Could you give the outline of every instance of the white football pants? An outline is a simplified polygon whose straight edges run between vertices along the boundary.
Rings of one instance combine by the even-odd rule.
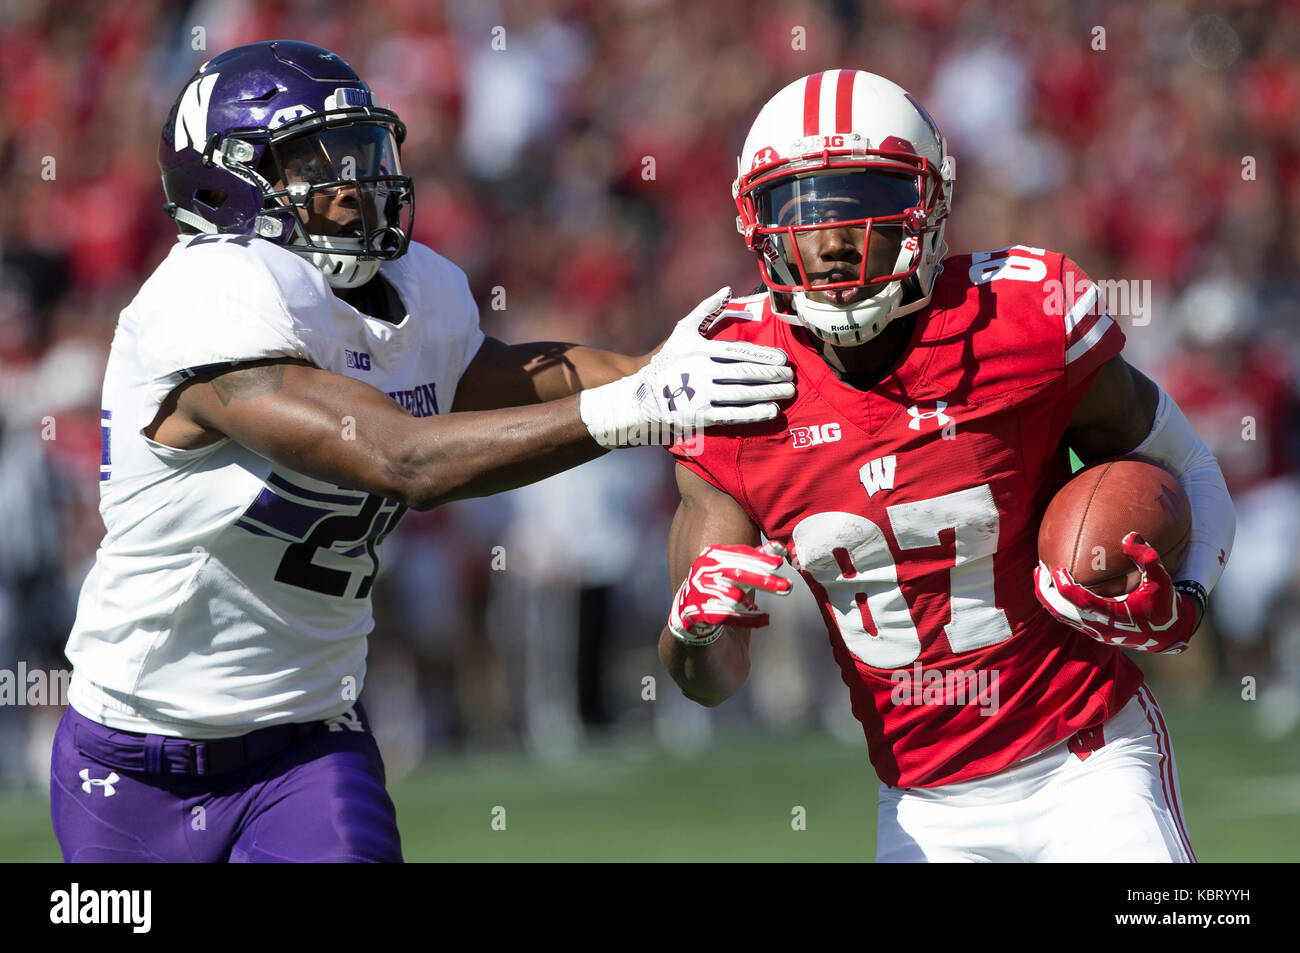
[[[1101,738],[1073,736],[988,778],[925,789],[903,789],[880,785],[877,862],[1196,862],[1185,828],[1172,747],[1165,721],[1151,692],[1143,685],[1133,699],[1101,727]]]

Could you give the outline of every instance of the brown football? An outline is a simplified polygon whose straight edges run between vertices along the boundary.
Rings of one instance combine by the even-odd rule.
[[[1077,582],[1101,596],[1117,596],[1133,590],[1141,575],[1122,549],[1122,540],[1128,532],[1137,531],[1157,550],[1166,569],[1175,574],[1189,539],[1192,521],[1189,501],[1174,476],[1157,464],[1130,457],[1096,464],[1079,472],[1051,499],[1040,525],[1038,543],[1039,559],[1050,568],[1065,566]]]

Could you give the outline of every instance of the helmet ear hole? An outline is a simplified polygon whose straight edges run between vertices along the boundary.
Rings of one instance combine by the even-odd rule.
[[[194,194],[195,201],[204,204],[214,211],[220,208],[228,200],[228,194],[223,191],[211,189],[199,189]]]

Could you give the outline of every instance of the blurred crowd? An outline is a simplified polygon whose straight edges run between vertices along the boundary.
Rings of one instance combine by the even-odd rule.
[[[759,106],[786,82],[826,67],[868,68],[911,90],[937,120],[959,165],[948,243],[956,252],[1023,244],[1065,251],[1095,278],[1150,282],[1149,311],[1126,322],[1130,359],[1175,396],[1220,459],[1240,512],[1237,548],[1194,652],[1154,671],[1190,692],[1257,677],[1261,731],[1288,732],[1300,721],[1300,640],[1297,589],[1296,393],[1300,360],[1293,336],[1300,280],[1300,7],[1286,2],[1042,2],[1038,0],[863,0],[778,2],[663,0],[500,2],[373,0],[361,6],[328,0],[59,0],[0,2],[0,590],[0,667],[59,666],[77,592],[103,531],[98,515],[99,387],[117,315],[173,242],[154,160],[162,121],[184,82],[204,59],[237,44],[280,37],[312,41],[342,54],[409,126],[402,161],[416,183],[415,235],[469,272],[487,332],[507,340],[568,339],[638,354],[656,345],[678,317],[720,285],[753,288],[759,277],[734,228],[734,157]],[[540,755],[566,757],[595,736],[646,733],[673,747],[700,747],[720,722],[855,731],[811,598],[784,600],[771,632],[755,640],[754,678],[743,699],[710,713],[682,701],[654,653],[669,598],[665,546],[675,498],[667,454],[646,448],[612,456],[524,491],[408,516],[386,548],[366,696],[395,772],[444,747],[521,744]],[[0,784],[24,779],[21,738],[33,736],[33,711],[0,708]]]

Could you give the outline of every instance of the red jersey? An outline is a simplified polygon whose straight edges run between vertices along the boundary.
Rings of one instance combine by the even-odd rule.
[[[891,786],[928,787],[985,777],[1085,729],[1096,728],[1121,709],[1143,681],[1130,658],[1056,621],[1037,601],[1033,580],[1038,526],[1047,503],[1071,475],[1063,433],[1103,362],[1121,352],[1125,338],[1082,269],[1060,254],[1014,245],[1004,250],[949,257],[898,366],[876,386],[864,391],[845,384],[821,356],[818,339],[772,314],[767,294],[734,300],[704,334],[782,348],[795,368],[797,395],[775,420],[754,427],[715,429],[670,449],[679,462],[734,498],[766,537],[784,544],[816,597],[876,771]]]

